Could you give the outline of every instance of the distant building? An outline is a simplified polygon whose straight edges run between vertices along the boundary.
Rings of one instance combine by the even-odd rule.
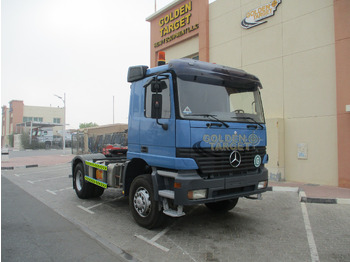
[[[9,136],[14,134],[18,134],[22,132],[23,128],[34,123],[38,126],[44,126],[49,124],[56,125],[53,130],[57,132],[62,129],[62,125],[65,121],[64,120],[64,108],[56,107],[52,107],[30,106],[24,105],[24,102],[20,100],[13,100],[9,102],[9,109],[6,105],[2,107],[2,124],[1,143],[2,147],[7,145],[11,146]]]

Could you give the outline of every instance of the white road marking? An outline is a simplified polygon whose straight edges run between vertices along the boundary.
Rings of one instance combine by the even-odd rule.
[[[56,192],[49,190],[45,190],[48,192],[54,195],[57,195]]]
[[[177,222],[166,228],[160,232],[151,239],[147,239],[147,238],[141,235],[136,235],[135,233],[135,237],[136,237],[166,252],[167,252],[171,249],[169,249],[157,243],[156,242],[156,241],[167,233],[171,228],[177,224],[179,220],[177,220]],[[182,248],[169,238],[167,239],[169,239],[185,254],[189,256],[193,261],[196,261],[191,255]],[[198,208],[198,206],[194,208],[187,214],[193,213],[192,212]]]
[[[29,180],[26,182],[33,184],[39,182],[41,182],[51,180],[63,178],[68,178],[66,175],[64,176],[54,177],[42,179],[33,181]]]
[[[164,251],[167,252],[169,251],[169,249],[155,242],[163,236],[170,230],[172,226],[169,226],[160,232],[151,239],[147,239],[147,238],[141,235],[136,235],[135,233],[135,237],[136,237]]]
[[[57,195],[58,192],[61,192],[67,190],[72,189],[72,187],[67,187],[69,188],[65,188],[57,190],[51,190],[47,189],[46,191],[54,195]]]
[[[87,212],[91,214],[96,214],[88,208],[86,208],[80,205],[76,206]]]
[[[149,241],[155,242],[156,241],[161,237],[167,233],[170,229],[170,227],[165,228],[163,231],[160,232]]]
[[[26,173],[22,173],[14,174],[17,178],[18,177],[29,175],[44,173],[48,173],[48,171],[46,170],[43,170],[39,171]],[[56,169],[54,169],[50,168],[50,172],[55,171],[60,171],[66,169],[67,169],[68,172],[71,171],[69,168],[65,167],[60,167]]]
[[[146,238],[141,235],[136,235],[134,236],[146,242],[146,243],[150,243],[149,244],[154,246],[166,252],[170,251],[169,250],[169,249],[159,244],[154,241],[150,240]]]
[[[302,212],[307,236],[308,241],[311,255],[311,261],[314,262],[320,262],[319,257],[316,245],[312,231],[310,222],[307,210],[306,205],[305,203],[301,203]]]
[[[174,241],[168,237],[167,237],[175,246],[183,252],[183,254],[187,255],[188,256],[189,256],[192,261],[196,262],[198,261],[194,259],[196,258],[194,258],[185,250],[176,243]]]
[[[119,199],[123,198],[125,196],[120,196],[120,197],[107,201],[100,203],[97,204],[92,206],[88,207],[87,208],[80,205],[76,206],[87,212],[91,214],[95,214],[96,213],[92,211],[89,209],[93,209],[94,208],[110,202],[112,202]]]

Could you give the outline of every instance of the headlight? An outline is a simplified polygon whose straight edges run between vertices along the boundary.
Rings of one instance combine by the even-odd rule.
[[[188,199],[192,200],[203,199],[207,198],[207,189],[202,189],[198,190],[188,191]]]

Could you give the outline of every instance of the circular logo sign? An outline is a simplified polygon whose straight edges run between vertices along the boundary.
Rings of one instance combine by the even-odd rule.
[[[230,163],[231,166],[236,168],[237,167],[241,164],[241,154],[237,151],[233,151],[230,155],[229,159]]]
[[[260,155],[256,155],[254,159],[254,165],[255,167],[259,167],[261,164],[261,159]]]
[[[248,140],[250,144],[254,146],[255,145],[256,145],[260,142],[260,138],[255,134],[253,133],[249,135]]]

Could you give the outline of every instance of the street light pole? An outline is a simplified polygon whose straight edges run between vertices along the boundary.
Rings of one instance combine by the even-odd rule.
[[[64,105],[64,115],[63,126],[62,130],[63,142],[63,154],[65,154],[65,134],[66,118],[66,93],[64,93],[64,98],[60,97],[62,96],[54,95],[63,101]]]

